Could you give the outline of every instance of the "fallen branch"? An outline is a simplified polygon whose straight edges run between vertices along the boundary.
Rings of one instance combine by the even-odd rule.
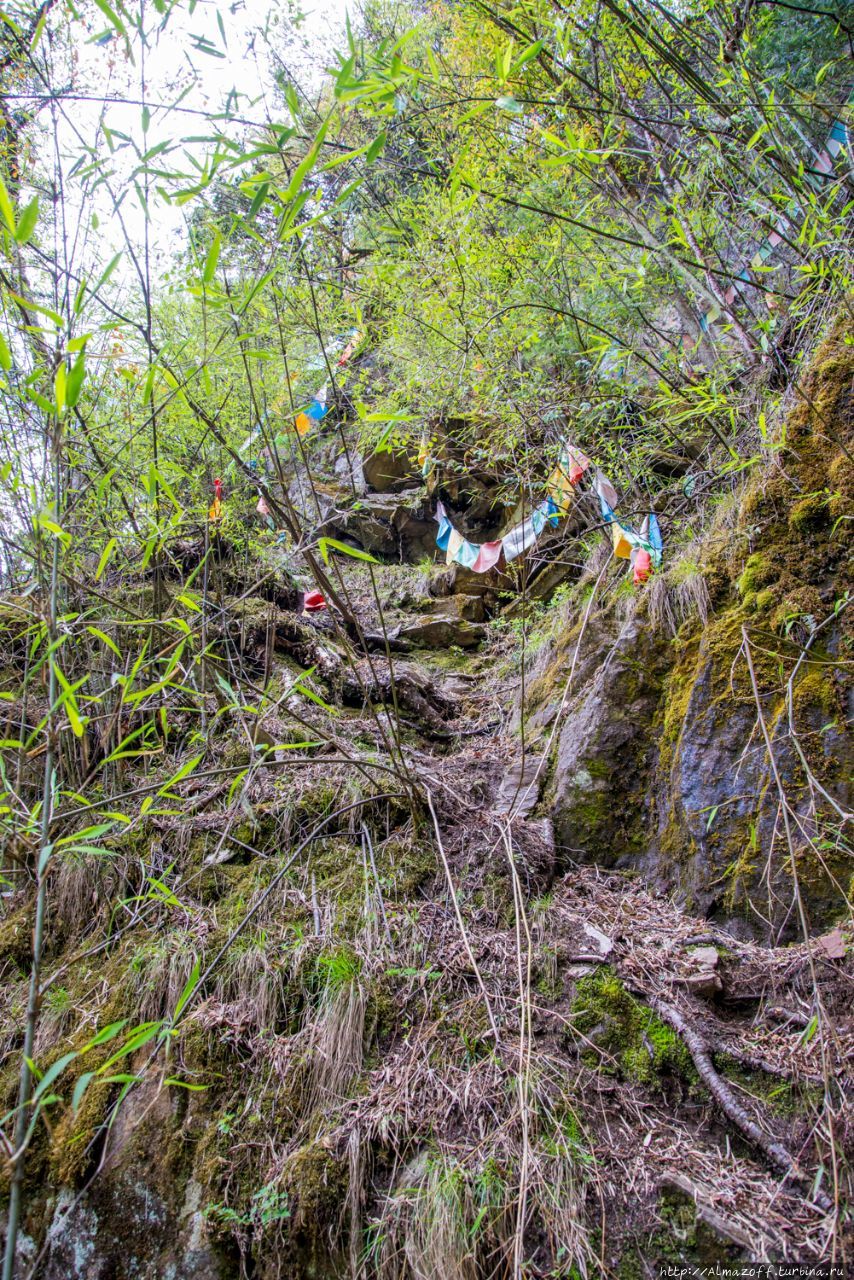
[[[756,1123],[736,1098],[729,1086],[719,1074],[712,1062],[711,1051],[699,1033],[689,1025],[678,1009],[659,997],[639,992],[644,1001],[680,1036],[689,1052],[700,1077],[720,1109],[745,1138],[764,1153],[771,1163],[793,1181],[803,1187],[810,1182],[800,1170],[794,1157],[785,1146],[769,1137]],[[827,1197],[818,1192],[813,1198],[821,1208],[828,1210],[832,1207]]]

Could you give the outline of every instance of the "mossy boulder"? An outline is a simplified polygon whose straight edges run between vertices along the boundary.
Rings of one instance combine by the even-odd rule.
[[[339,1273],[335,1264],[345,1227],[345,1211],[349,1180],[346,1157],[340,1158],[317,1141],[299,1148],[286,1162],[282,1173],[281,1184],[288,1197],[290,1208],[289,1234],[296,1249],[304,1255],[303,1275],[328,1276]]]
[[[617,1073],[637,1083],[660,1086],[666,1076],[679,1077],[688,1082],[696,1082],[697,1074],[687,1050],[674,1031],[659,1019],[649,1007],[635,1000],[611,968],[606,966],[578,982],[572,1008],[572,1029],[582,1037],[582,1055],[591,1065],[602,1066],[606,1072]]]
[[[627,865],[640,856],[645,846],[650,807],[646,781],[653,750],[652,728],[668,660],[668,646],[647,632],[635,618],[626,627],[610,629],[603,620],[588,631],[584,659],[577,667],[576,695],[569,705],[559,738],[547,797],[553,822],[558,857],[615,866]],[[550,700],[560,703],[566,678],[562,661],[550,668],[552,684]],[[613,804],[614,790],[620,791],[621,804]],[[609,653],[610,661],[600,664],[595,659]]]

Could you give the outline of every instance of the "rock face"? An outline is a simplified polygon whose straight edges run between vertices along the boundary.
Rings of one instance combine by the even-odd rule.
[[[765,751],[748,671],[732,672],[741,637],[738,618],[726,617],[724,623],[697,635],[677,662],[668,667],[668,645],[649,645],[648,620],[590,634],[576,672],[581,689],[566,705],[557,733],[548,803],[555,830],[559,863],[574,860],[621,868],[636,867],[655,885],[691,910],[718,919],[740,934],[794,936],[800,927],[776,779]],[[829,850],[821,866],[804,837],[832,814],[806,778],[779,701],[762,691],[763,714],[770,720],[775,765],[791,808],[800,893],[817,928],[834,919],[843,901],[837,886],[848,883],[843,861]],[[835,690],[808,674],[794,689],[798,734],[812,745],[810,767],[843,810],[851,804],[842,767],[843,733],[827,726],[834,714]],[[553,700],[535,712],[531,722],[550,732],[560,694],[556,689]],[[731,645],[721,645],[719,630],[729,627]]]
[[[172,1280],[225,1280],[236,1273],[234,1260],[220,1255],[209,1237],[203,1211],[202,1188],[195,1180],[176,1177],[162,1146],[162,1135],[169,1133],[175,1145],[178,1120],[167,1090],[157,1096],[154,1082],[131,1095],[117,1116],[106,1160],[93,1195],[78,1196],[65,1187],[51,1208],[45,1243],[45,1257],[40,1274],[47,1280],[113,1280],[118,1275],[134,1280],[162,1277]]]
[[[476,648],[485,637],[485,627],[451,614],[439,614],[421,618],[397,628],[395,634],[417,647],[436,649],[446,649],[454,646],[465,649]]]
[[[687,608],[676,636],[675,612],[661,608],[669,590],[665,573],[632,608],[622,624],[611,610],[594,611],[579,641],[581,607],[570,613],[572,625],[531,673],[526,708],[530,727],[550,736],[574,659],[573,687],[553,737],[550,785],[545,799],[555,827],[558,859],[635,868],[690,910],[718,919],[734,932],[770,939],[791,938],[800,930],[798,894],[814,930],[837,919],[851,872],[832,835],[852,806],[845,698],[835,661],[848,644],[846,615],[835,608],[844,551],[830,530],[850,498],[850,476],[843,482],[842,450],[815,427],[819,419],[852,436],[851,354],[831,337],[812,369],[809,392],[820,419],[800,404],[790,413],[786,434],[793,451],[791,466],[759,476],[745,489],[735,526],[710,539],[700,571],[710,606]],[[839,489],[816,504],[801,494],[814,492],[825,476]],[[765,731],[771,741],[773,768],[765,742]]]
[[[653,751],[651,736],[644,728],[652,724],[661,694],[664,664],[661,645],[651,646],[638,618],[612,634],[597,625],[585,635],[584,659],[576,665],[573,681],[576,690],[557,736],[552,796],[552,815],[558,849],[572,858],[582,857],[593,841],[597,849],[597,861],[609,866],[629,865],[644,847],[643,815],[650,810],[650,798],[645,792]],[[620,804],[614,804],[614,792],[619,788]]]
[[[339,501],[329,501],[323,520],[312,532],[312,540],[322,537],[332,537],[348,542],[381,558],[402,562],[414,563],[435,552],[436,525],[427,496],[414,496],[407,498],[391,493],[366,493],[356,503],[342,494]]]
[[[676,644],[652,624],[644,603],[623,625],[609,615],[591,619],[575,657],[579,627],[569,632],[545,668],[532,673],[527,711],[529,727],[553,742],[547,806],[554,823],[559,858],[641,870],[649,881],[695,911],[721,920],[734,930],[764,937],[794,934],[799,928],[789,845],[781,810],[778,777],[784,791],[800,892],[816,928],[836,918],[851,870],[830,846],[820,859],[809,840],[850,808],[850,755],[845,734],[844,690],[828,675],[823,660],[841,650],[843,621],[829,622],[809,661],[795,672],[790,693],[774,659],[754,640],[751,645],[756,690],[744,654],[744,629],[752,636],[751,617],[732,591],[702,627],[698,619],[683,625]],[[798,646],[777,642],[791,672],[797,660]],[[775,767],[769,761],[759,720],[760,707],[771,740]],[[554,730],[574,655],[573,687]]]
[[[500,815],[511,815],[515,817],[527,818],[535,809],[539,799],[543,759],[538,756],[527,756],[522,760],[514,762],[507,767],[495,802],[494,811]]]
[[[362,470],[365,482],[373,490],[380,493],[397,492],[403,489],[416,486],[421,483],[420,471],[416,462],[405,451],[394,449],[374,452],[362,461]]]

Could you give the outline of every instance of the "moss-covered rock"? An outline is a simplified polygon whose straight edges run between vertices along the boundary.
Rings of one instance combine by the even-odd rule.
[[[782,466],[775,455],[753,473],[720,528],[713,524],[690,564],[701,563],[712,609],[694,611],[671,641],[652,630],[640,604],[623,624],[614,603],[588,614],[589,585],[571,589],[565,606],[566,627],[536,659],[525,690],[529,730],[546,726],[562,703],[570,666],[574,681],[550,764],[547,796],[558,845],[573,859],[613,866],[638,866],[657,886],[677,894],[683,904],[751,932],[762,931],[770,884],[772,925],[795,931],[790,851],[780,835],[778,777],[793,808],[817,803],[819,820],[832,826],[838,816],[807,774],[807,769],[848,808],[846,747],[839,728],[844,720],[832,668],[854,639],[848,615],[837,607],[847,550],[830,517],[854,503],[854,480],[841,445],[852,436],[851,389],[854,355],[841,323],[832,330],[801,378],[807,394],[794,401],[780,435],[786,441]],[[817,928],[836,918],[845,900],[832,886],[837,870],[805,878],[809,910]],[[797,744],[788,732],[787,680],[807,642],[826,677],[818,681],[801,665],[795,693]],[[772,737],[775,768],[771,767],[757,722],[760,709]],[[759,915],[750,906],[755,892],[762,898]],[[749,644],[756,688],[745,659]],[[811,859],[806,846],[796,857]],[[822,626],[819,644],[810,638]]]
[[[615,1072],[636,1083],[660,1087],[666,1077],[679,1077],[691,1084],[698,1079],[688,1052],[674,1031],[659,1019],[650,1008],[634,999],[611,968],[606,966],[578,982],[572,1008],[572,1029],[581,1035],[582,1057],[607,1072]]]

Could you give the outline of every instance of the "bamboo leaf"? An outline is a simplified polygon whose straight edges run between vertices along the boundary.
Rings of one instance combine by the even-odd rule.
[[[66,382],[65,395],[67,405],[72,408],[76,406],[79,400],[86,371],[85,364],[85,355],[82,349],[68,373]]]
[[[332,538],[319,538],[318,543],[318,548],[325,564],[329,566],[329,556],[330,548],[352,558],[373,563],[379,563],[373,556],[366,552],[349,546],[344,543]]]
[[[66,406],[67,371],[64,361],[61,361],[56,370],[54,381],[54,388],[55,400],[58,411],[62,413]]]
[[[9,295],[13,300],[25,309],[34,311],[45,316],[50,319],[57,328],[62,328],[64,324],[63,317],[50,308],[22,296],[10,290]],[[0,180],[0,187],[2,187],[2,180]]]
[[[32,1099],[33,1104],[37,1104],[52,1084],[72,1061],[78,1056],[77,1051],[70,1051],[59,1058],[49,1067],[39,1082]]]
[[[133,1053],[159,1035],[163,1028],[163,1022],[159,1020],[140,1024],[135,1028],[119,1050],[108,1059],[98,1070],[97,1074],[100,1078],[106,1074],[110,1067],[123,1058]]]
[[[221,247],[221,233],[217,228],[207,254],[203,271],[203,280],[205,284],[210,284],[213,280],[215,275]]]
[[[110,261],[95,285],[92,290],[92,294],[97,294],[102,287],[108,282],[119,263],[123,255],[119,251]]]
[[[286,203],[294,199],[300,192],[305,178],[311,170],[316,162],[319,151],[325,138],[329,123],[328,119],[323,124],[303,161],[297,166],[289,184],[283,193],[281,199]]]
[[[41,14],[32,37],[29,48],[30,54],[35,51],[40,41],[45,28],[47,13],[45,9]]]
[[[74,694],[74,690],[65,677],[57,663],[51,661],[51,666],[57,679],[63,690],[63,695],[58,704],[65,707],[72,730],[76,737],[82,738],[84,731],[84,722],[80,715],[78,705]]]
[[[71,1107],[74,1114],[78,1111],[86,1090],[95,1073],[90,1071],[82,1074],[77,1080],[72,1094]]]
[[[84,1053],[89,1050],[109,1041],[119,1034],[129,1021],[126,1017],[108,1024],[97,1033],[82,1049],[80,1053]]]
[[[18,244],[25,245],[33,235],[37,222],[39,209],[38,198],[34,197],[22,211],[15,230],[15,238]]]
[[[4,182],[0,177],[0,216],[10,234],[14,237],[16,229],[16,223],[13,205]]]
[[[63,847],[71,843],[84,838],[88,838],[93,839],[105,834],[114,828],[115,822],[111,821],[104,823],[94,824],[75,833],[58,839],[55,843],[56,848]]]
[[[204,752],[202,752],[183,765],[169,781],[161,786],[157,794],[162,797],[166,795],[176,784],[188,776],[194,771],[204,756]]]
[[[537,40],[525,48],[514,63],[509,73],[510,77],[515,77],[528,62],[537,57],[545,45],[545,40]]]
[[[127,41],[128,37],[126,28],[116,12],[107,2],[107,0],[94,0],[97,7],[115,29],[119,35]]]
[[[367,151],[366,157],[367,163],[373,163],[385,148],[387,137],[387,133],[384,129],[373,141]]]
[[[100,579],[117,546],[117,538],[111,537],[108,541],[100,557],[96,571],[95,578],[96,582]]]
[[[71,535],[64,530],[54,521],[43,515],[38,516],[38,526],[56,537],[66,546],[70,545],[71,541]]]
[[[197,986],[201,970],[201,959],[198,958],[177,1002],[173,1013],[172,1020],[173,1025],[178,1021],[185,1006],[192,996]]]

